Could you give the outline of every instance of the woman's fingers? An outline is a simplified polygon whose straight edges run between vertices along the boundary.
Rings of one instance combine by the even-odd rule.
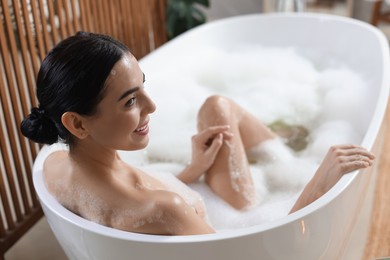
[[[339,157],[341,162],[348,163],[348,162],[359,161],[366,162],[370,165],[371,165],[374,159],[368,155],[356,154],[352,154],[354,155],[345,156],[341,156]]]
[[[213,161],[216,155],[220,149],[223,143],[223,136],[220,132],[215,138],[214,137],[211,144],[207,150],[206,152],[208,156],[210,156],[212,160]]]
[[[357,155],[358,154],[366,157],[372,160],[375,159],[375,155],[368,151],[364,148],[360,146],[356,145],[349,144],[347,145],[340,145],[331,147],[331,151],[335,153],[336,156],[344,155],[345,156]]]
[[[366,168],[372,165],[369,162],[360,160],[358,161],[352,161],[345,163],[341,165],[340,166],[341,169],[340,170],[341,172],[346,173],[354,171],[360,169]]]
[[[219,134],[214,135],[214,137],[209,139],[210,140],[208,146],[203,143],[197,142],[200,140],[196,140],[197,135],[193,137],[193,142],[192,161],[191,163],[196,165],[197,167],[200,171],[202,173],[206,172],[208,169],[213,163],[218,153],[222,146],[223,142],[223,138],[224,138],[222,133],[217,133]]]
[[[339,173],[344,174],[359,169],[368,167],[372,165],[375,158],[375,155],[371,153],[364,148],[356,145],[337,145],[330,148],[331,154],[332,154],[338,169]]]
[[[215,126],[209,127],[205,129],[193,137],[197,142],[204,144],[208,146],[212,144],[213,139],[219,134],[223,134],[222,135],[223,138],[230,139],[233,135],[229,132],[230,126],[228,125],[222,125],[218,126]]]

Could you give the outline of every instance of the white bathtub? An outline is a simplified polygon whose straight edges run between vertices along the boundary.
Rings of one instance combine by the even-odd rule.
[[[359,224],[360,228],[352,232],[358,216],[364,213],[361,209],[370,210],[370,189],[376,177],[376,166],[369,171],[355,172],[344,176],[337,185],[317,201],[297,212],[281,219],[253,227],[233,230],[215,234],[194,236],[160,236],[136,234],[113,229],[90,222],[66,210],[49,194],[44,185],[42,173],[38,168],[34,169],[34,184],[48,222],[60,244],[70,259],[186,259],[219,259],[223,260],[234,259],[348,259],[351,255],[350,249],[353,250],[353,258],[358,260],[364,247],[368,222],[366,217]],[[241,43],[258,43],[264,46],[287,47],[296,47],[310,59],[317,59],[319,54],[337,57],[369,81],[371,91],[364,105],[370,113],[360,119],[366,124],[366,132],[361,144],[375,153],[380,153],[380,132],[388,98],[389,82],[389,60],[388,45],[384,36],[375,28],[367,24],[351,19],[333,16],[308,14],[285,14],[283,15],[254,15],[231,18],[210,23],[190,31],[163,46],[142,60],[140,65],[149,74],[156,70],[162,65],[167,66],[171,57],[179,50],[192,49],[205,45],[224,48]],[[304,53],[308,49],[316,51]]]

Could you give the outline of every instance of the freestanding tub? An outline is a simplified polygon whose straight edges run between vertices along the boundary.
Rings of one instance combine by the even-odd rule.
[[[349,259],[351,245],[353,243],[354,259],[361,257],[365,242],[368,220],[361,222],[358,229],[353,232],[357,218],[363,213],[362,209],[370,210],[370,189],[376,175],[376,167],[344,176],[332,189],[318,200],[306,207],[281,219],[253,227],[232,230],[210,235],[188,236],[162,236],[137,234],[113,229],[90,222],[66,210],[45,189],[41,168],[34,167],[34,184],[48,222],[60,244],[70,259],[219,259],[224,260],[235,259]],[[380,132],[388,98],[389,78],[389,60],[388,45],[384,36],[375,28],[367,24],[352,19],[325,15],[302,14],[252,15],[232,18],[206,24],[188,32],[168,43],[141,60],[141,67],[149,74],[156,70],[162,65],[167,66],[171,57],[180,49],[191,49],[206,45],[222,48],[233,46],[238,43],[258,43],[264,46],[287,47],[295,47],[302,50],[309,49],[322,54],[337,57],[368,80],[370,87],[370,93],[364,105],[369,113],[360,119],[366,124],[366,131],[361,145],[376,153],[380,153]],[[312,53],[310,58],[316,59],[316,54]]]

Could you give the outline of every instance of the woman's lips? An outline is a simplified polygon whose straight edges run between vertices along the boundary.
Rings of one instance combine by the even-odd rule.
[[[146,123],[142,126],[138,128],[134,131],[136,134],[143,135],[147,135],[149,131],[149,129],[148,122]]]

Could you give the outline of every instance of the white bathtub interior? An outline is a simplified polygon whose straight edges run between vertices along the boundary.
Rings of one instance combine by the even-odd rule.
[[[363,199],[370,176],[364,173],[355,173],[345,176],[331,191],[314,203],[294,214],[281,218],[277,218],[254,226],[222,231],[212,235],[184,237],[167,237],[136,234],[115,230],[86,221],[63,208],[45,190],[39,165],[35,163],[34,174],[34,184],[50,225],[70,259],[104,259],[109,256],[118,259],[132,253],[138,255],[133,259],[147,259],[158,256],[163,259],[186,256],[189,260],[213,256],[217,259],[235,259],[243,256],[247,259],[257,259],[260,255],[278,259],[291,255],[295,259],[315,259],[321,257],[336,257],[344,254],[352,222],[347,219],[358,213],[361,206],[356,199],[358,193]],[[298,54],[308,59],[321,69],[341,62],[362,77],[370,89],[364,99],[364,109],[359,110],[359,123],[362,133],[359,140],[360,144],[372,150],[381,124],[387,100],[389,79],[385,73],[388,69],[388,47],[383,35],[373,27],[351,19],[322,15],[255,15],[233,18],[208,24],[191,31],[170,42],[140,61],[141,68],[147,76],[147,88],[150,84],[150,91],[153,99],[153,89],[158,87],[162,69],[172,65],[190,52],[195,53],[212,48],[223,50],[235,50],[238,46],[259,45],[264,48],[294,48]],[[123,154],[126,159],[144,166],[148,154],[140,152],[130,156]],[[167,164],[163,167],[177,170],[177,165]],[[233,249],[240,246],[242,252]],[[284,204],[292,203],[292,198]],[[153,148],[153,137],[150,142]],[[347,202],[354,197],[355,201]]]
[[[217,49],[199,45],[196,50],[171,57],[169,66],[162,67],[152,75],[146,74],[146,89],[157,104],[157,111],[151,115],[150,128],[150,142],[147,148],[137,154],[137,161],[132,160],[133,153],[123,153],[122,157],[158,177],[167,179],[168,184],[174,184],[170,179],[171,173],[178,174],[191,159],[191,137],[196,131],[196,115],[199,108],[207,97],[214,94],[221,94],[233,99],[267,124],[282,120],[287,123],[302,126],[310,132],[308,137],[309,145],[304,151],[294,152],[279,141],[269,141],[251,150],[266,152],[268,158],[251,164],[251,171],[257,193],[255,206],[249,211],[236,211],[216,196],[203,181],[188,185],[194,190],[198,191],[204,199],[212,226],[218,230],[246,227],[265,223],[286,216],[306,183],[310,180],[331,145],[349,143],[361,143],[369,116],[362,116],[366,111],[361,105],[365,100],[369,90],[367,84],[360,75],[349,69],[340,61],[330,60],[319,65],[312,62],[292,48],[263,47],[258,44],[236,45],[233,49]],[[321,59],[326,61],[327,57]]]

